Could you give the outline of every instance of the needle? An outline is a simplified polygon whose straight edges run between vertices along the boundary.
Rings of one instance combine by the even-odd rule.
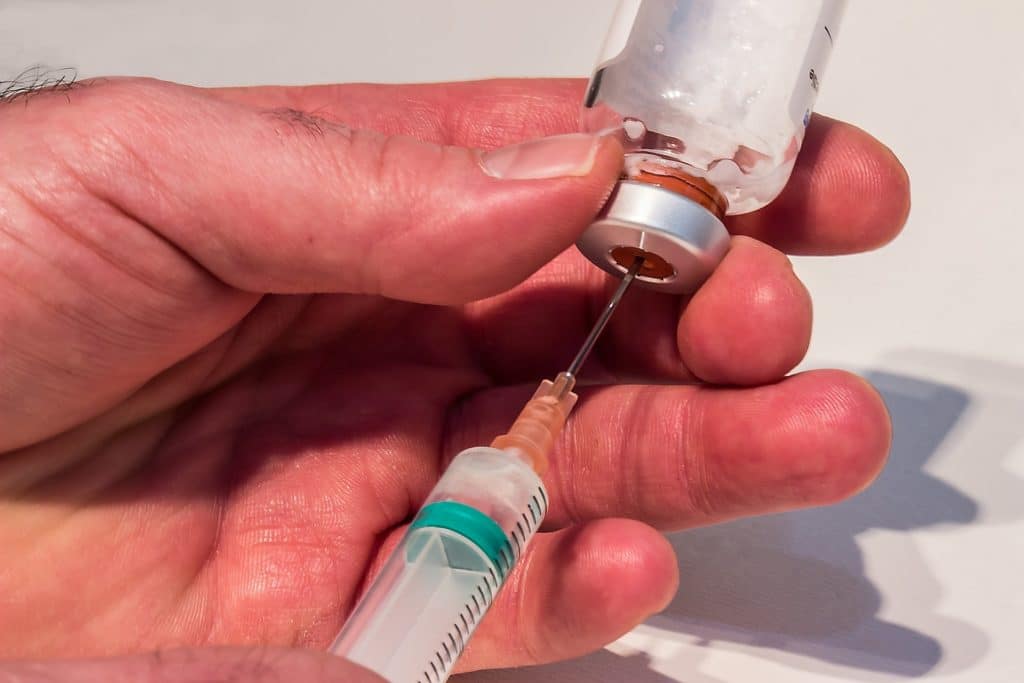
[[[543,474],[548,464],[548,457],[553,445],[577,399],[573,392],[577,375],[622,299],[644,264],[643,257],[637,257],[596,322],[567,371],[561,373],[552,381],[544,381],[526,405],[508,432],[494,440],[492,447],[502,450],[512,450],[526,457],[536,472]]]
[[[637,257],[625,275],[619,286],[603,310],[565,374],[575,378],[579,372],[627,291],[645,262],[642,257]]]

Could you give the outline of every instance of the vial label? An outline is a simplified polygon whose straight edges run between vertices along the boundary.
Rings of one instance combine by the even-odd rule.
[[[791,101],[790,112],[796,130],[803,130],[808,124],[818,93],[826,66],[839,30],[839,25],[847,0],[824,0],[821,4],[820,12],[801,70]]]

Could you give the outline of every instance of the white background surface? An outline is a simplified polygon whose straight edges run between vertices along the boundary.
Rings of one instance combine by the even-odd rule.
[[[1010,1],[852,0],[817,110],[855,122],[890,144],[906,163],[913,181],[914,209],[906,234],[881,252],[841,259],[797,259],[797,267],[816,300],[816,331],[808,365],[840,366],[868,373],[887,397],[897,428],[891,463],[875,487],[856,499],[833,508],[745,521],[675,536],[684,584],[675,605],[608,649],[577,662],[533,670],[479,674],[461,680],[482,683],[530,681],[660,683],[895,681],[914,679],[1007,683],[1024,681],[1024,316],[1021,257],[1024,252],[1024,80],[1019,46],[1024,4]],[[83,75],[142,74],[200,84],[443,80],[507,75],[589,75],[614,0],[373,0],[0,0],[0,79],[35,63],[78,67]]]

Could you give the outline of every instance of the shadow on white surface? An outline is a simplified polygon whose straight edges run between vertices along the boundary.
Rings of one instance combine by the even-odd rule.
[[[818,672],[821,662],[908,677],[921,677],[947,658],[947,667],[962,668],[977,660],[986,650],[985,634],[969,624],[942,617],[934,611],[943,592],[910,540],[903,540],[899,568],[906,590],[918,597],[913,628],[879,616],[886,600],[866,574],[864,556],[856,538],[877,528],[902,531],[943,524],[968,524],[978,517],[977,502],[923,469],[968,406],[969,396],[954,388],[876,371],[867,376],[883,393],[896,425],[891,459],[876,483],[853,501],[826,509],[756,518],[680,534],[673,539],[683,570],[683,587],[673,605],[649,625],[696,636],[706,643],[734,643],[784,652],[789,666],[806,664]],[[943,643],[958,643],[956,650],[947,651]]]
[[[894,444],[888,465],[873,486],[854,499],[832,507],[750,519],[676,534],[672,539],[680,559],[682,588],[670,607],[605,651],[568,664],[518,671],[494,672],[467,677],[475,683],[509,683],[525,681],[666,683],[722,683],[749,679],[759,660],[802,680],[816,680],[814,673],[833,680],[888,681],[951,674],[971,669],[990,649],[990,635],[982,624],[973,623],[943,610],[944,587],[937,573],[942,567],[925,556],[914,536],[956,534],[967,526],[1024,519],[1024,482],[1002,466],[1021,436],[1020,416],[1024,415],[1024,370],[958,357],[910,353],[886,358],[885,367],[914,367],[913,372],[876,370],[865,374],[884,396],[894,421]],[[937,374],[965,381],[933,381],[928,365],[945,369]],[[992,378],[1009,391],[988,393]],[[742,677],[723,678],[721,672],[743,670]],[[725,663],[728,653],[747,663]],[[789,680],[766,675],[757,680]]]

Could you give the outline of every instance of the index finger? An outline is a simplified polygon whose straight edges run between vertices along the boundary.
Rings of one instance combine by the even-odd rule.
[[[295,87],[263,87],[216,89],[207,92],[226,99],[268,109],[292,109],[349,125],[395,135],[406,135],[431,142],[488,149],[543,136],[576,131],[585,82],[578,79],[507,79],[471,82],[403,85],[350,84]],[[751,236],[790,254],[831,254],[854,253],[876,248],[896,237],[905,222],[910,208],[909,180],[902,164],[886,146],[856,126],[815,114],[809,125],[801,152],[786,188],[777,199],[760,211],[730,218],[730,232]]]

